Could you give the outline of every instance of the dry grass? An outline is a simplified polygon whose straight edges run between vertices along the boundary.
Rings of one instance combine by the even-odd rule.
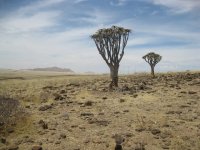
[[[10,98],[19,100],[19,104],[29,116],[17,121],[14,133],[9,134],[6,138],[11,143],[18,143],[20,149],[31,149],[33,145],[42,145],[43,149],[56,150],[67,149],[72,150],[80,148],[84,150],[112,150],[115,146],[113,135],[118,134],[123,136],[126,140],[122,144],[125,150],[142,149],[150,150],[171,149],[173,150],[186,149],[198,150],[200,145],[200,112],[199,108],[200,104],[200,72],[188,72],[186,73],[178,73],[158,74],[156,79],[152,79],[148,74],[139,74],[120,77],[120,88],[112,92],[108,91],[109,80],[109,76],[67,76],[35,75],[17,75],[19,78],[23,76],[24,80],[18,79],[8,79],[0,81],[0,95],[9,96]],[[38,123],[41,120],[48,124],[48,129],[42,129]],[[48,110],[42,111],[38,110],[43,106],[50,106]],[[66,139],[59,138],[62,133],[66,134]],[[27,139],[23,138],[29,136]]]

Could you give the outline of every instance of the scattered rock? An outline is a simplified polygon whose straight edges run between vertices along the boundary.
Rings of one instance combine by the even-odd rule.
[[[29,109],[30,107],[30,105],[27,105],[24,107]]]
[[[71,128],[77,128],[79,126],[77,125],[71,125]]]
[[[122,135],[124,135],[124,136],[128,137],[132,137],[135,136],[131,133],[126,133]]]
[[[46,105],[39,107],[39,111],[45,111],[52,108],[52,105]]]
[[[129,85],[124,85],[121,90],[124,91],[129,91],[131,89],[127,86]]]
[[[40,146],[34,146],[33,145],[32,150],[42,150],[44,149]]]
[[[54,95],[54,100],[57,101],[65,99],[66,98],[61,95],[57,93],[52,94]]]
[[[95,124],[101,126],[108,126],[109,122],[110,121],[105,120],[101,120],[93,119],[91,120],[89,120],[88,123],[91,124]]]
[[[97,115],[105,115],[105,113],[103,112],[101,112]]]
[[[147,130],[143,127],[137,127],[135,130],[135,131],[140,132]]]
[[[93,104],[93,102],[91,101],[86,101],[84,104],[84,106],[92,106]]]
[[[46,89],[50,89],[51,90],[56,88],[57,87],[49,86],[44,86],[46,87],[41,88],[45,90]]]
[[[90,139],[85,139],[83,142],[86,144],[90,142]]]
[[[169,111],[165,113],[168,114],[179,114],[179,115],[183,112],[179,110],[175,111],[171,110],[173,111]]]
[[[187,108],[191,106],[188,105],[181,105],[180,108]]]
[[[198,92],[193,91],[189,91],[188,94],[196,94]]]
[[[120,111],[115,111],[114,114],[120,114]]]
[[[56,141],[55,144],[60,144],[62,142],[60,141]]]
[[[103,100],[109,99],[106,97],[102,97]]]
[[[153,135],[156,135],[161,133],[162,132],[158,129],[152,129],[151,132]]]
[[[8,150],[18,150],[20,148],[16,145],[12,145],[8,147]]]
[[[94,114],[90,112],[85,112],[81,113],[81,116],[94,116]]]
[[[125,99],[120,99],[120,103],[126,102],[125,101]]]
[[[42,120],[40,120],[39,123],[43,129],[48,129],[48,124]]]
[[[129,110],[127,109],[125,110],[122,111],[124,112],[129,112]]]
[[[138,94],[134,94],[133,96],[134,98],[138,97]]]
[[[60,94],[63,94],[67,92],[65,90],[62,90],[61,89]]]
[[[165,145],[163,145],[162,148],[165,149],[169,149],[169,146]]]
[[[59,116],[65,120],[69,120],[69,114],[66,112],[64,113]]]
[[[0,138],[1,143],[5,144],[6,142],[6,138],[5,137],[1,137],[1,140]]]
[[[66,134],[62,133],[60,134],[60,138],[65,139],[66,138]]]
[[[7,129],[8,134],[9,133],[13,133],[14,131],[14,129],[10,127],[10,128]]]

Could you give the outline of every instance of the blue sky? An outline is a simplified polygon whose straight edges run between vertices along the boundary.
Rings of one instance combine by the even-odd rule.
[[[107,65],[98,53],[94,43],[90,37],[90,35],[100,28],[110,27],[116,25],[131,29],[132,33],[130,35],[123,59],[120,66],[120,73],[127,73],[145,71],[149,71],[150,68],[141,57],[147,53],[153,51],[163,56],[162,60],[156,67],[156,71],[161,71],[200,70],[200,8],[200,0],[18,0],[0,0],[0,68],[22,69],[40,67],[45,67],[56,66],[66,68],[70,68],[77,72],[85,72],[90,71],[100,73],[109,71]]]

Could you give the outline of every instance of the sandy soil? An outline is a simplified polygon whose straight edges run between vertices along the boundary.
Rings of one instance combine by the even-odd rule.
[[[144,74],[124,76],[120,76],[119,83],[120,87],[110,91],[108,90],[109,80],[109,76],[72,76],[47,78],[6,80],[0,81],[1,95],[6,95],[20,101],[23,113],[17,116],[15,122],[5,128],[1,127],[0,134],[0,150],[12,150],[16,149],[23,150],[38,150],[42,148],[44,150],[115,150],[116,140],[121,139],[123,150],[161,150],[165,149],[176,150],[200,150],[200,72],[184,72],[182,73],[176,73],[160,74],[154,79],[148,75]]]

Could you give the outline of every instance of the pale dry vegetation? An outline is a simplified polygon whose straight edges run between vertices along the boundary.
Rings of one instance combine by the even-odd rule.
[[[8,111],[4,109],[11,107],[20,107],[23,112],[24,116],[19,118],[10,126],[1,131],[0,136],[0,149],[3,150],[14,148],[21,150],[33,149],[56,150],[95,150],[114,150],[116,142],[121,144],[124,150],[160,150],[164,149],[179,150],[183,150],[187,149],[196,150],[200,149],[200,83],[200,72],[183,72],[177,73],[159,74],[154,78],[146,74],[141,74],[125,76],[120,76],[119,81],[119,87],[109,90],[109,76],[61,76],[53,77],[37,76],[36,78],[23,76],[24,79],[9,79],[0,81],[0,94],[2,98],[5,97],[9,101],[4,101],[5,107],[0,106],[1,112]],[[8,106],[12,99],[16,102]],[[10,116],[8,112],[6,115]]]

